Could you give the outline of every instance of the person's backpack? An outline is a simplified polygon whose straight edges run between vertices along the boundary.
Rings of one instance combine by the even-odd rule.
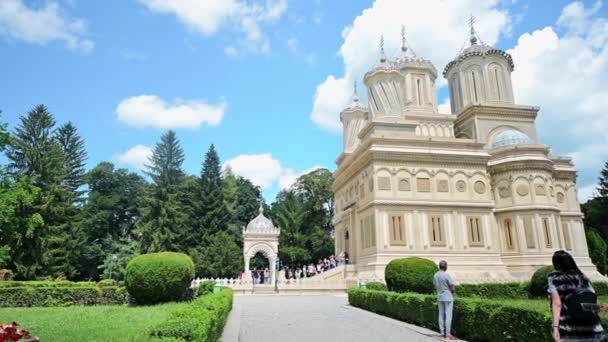
[[[588,287],[580,288],[565,297],[564,304],[566,306],[568,314],[572,317],[573,320],[580,322],[599,322],[599,314],[600,308],[597,299],[597,295]]]

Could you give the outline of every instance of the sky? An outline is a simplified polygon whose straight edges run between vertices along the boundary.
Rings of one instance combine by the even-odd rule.
[[[86,142],[89,169],[103,160],[139,172],[164,131],[175,129],[185,152],[184,170],[199,175],[203,158],[211,143],[215,144],[223,164],[261,187],[266,201],[273,201],[277,192],[290,186],[299,175],[319,167],[335,170],[335,160],[343,149],[339,113],[349,101],[354,81],[362,82],[363,74],[379,60],[379,38],[383,34],[388,55],[395,54],[399,46],[401,26],[405,26],[408,43],[418,56],[431,60],[439,71],[459,52],[466,40],[470,14],[475,16],[478,35],[486,43],[510,52],[516,65],[512,77],[516,103],[542,107],[536,122],[541,143],[550,146],[553,154],[571,156],[578,170],[579,199],[583,201],[593,193],[601,167],[608,157],[608,6],[599,1],[446,0],[306,1],[280,0],[107,0],[102,2],[78,0],[0,0],[0,111],[12,130],[22,116],[38,104],[45,104],[60,123],[73,121]],[[449,112],[447,82],[440,76],[437,83],[440,111]]]

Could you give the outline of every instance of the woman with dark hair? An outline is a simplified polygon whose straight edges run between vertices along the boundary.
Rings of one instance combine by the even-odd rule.
[[[603,331],[598,313],[597,297],[589,279],[581,272],[572,256],[568,253],[560,250],[554,253],[552,261],[555,272],[548,275],[548,291],[551,296],[553,324],[553,336],[555,341],[603,341]]]

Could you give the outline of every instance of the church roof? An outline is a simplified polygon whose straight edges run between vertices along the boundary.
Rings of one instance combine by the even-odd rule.
[[[533,142],[531,138],[527,135],[517,130],[513,129],[508,129],[499,133],[495,136],[492,144],[492,148],[496,148],[515,145],[519,145],[532,144]]]
[[[368,107],[362,103],[361,103],[357,90],[357,85],[356,80],[354,83],[353,94],[351,98],[351,102],[341,111],[344,112],[352,112],[359,111],[368,112]]]
[[[511,70],[509,71],[513,71],[514,65],[512,58],[510,54],[485,43],[479,38],[473,26],[474,19],[473,16],[470,20],[470,46],[462,49],[454,59],[446,65],[443,71],[443,76],[445,77],[450,69],[454,66],[460,63],[466,59],[473,56],[479,56],[498,55],[504,57],[507,61]]]
[[[278,233],[278,229],[274,225],[271,220],[264,216],[264,210],[262,204],[260,204],[259,212],[258,216],[249,222],[246,228],[245,233]]]

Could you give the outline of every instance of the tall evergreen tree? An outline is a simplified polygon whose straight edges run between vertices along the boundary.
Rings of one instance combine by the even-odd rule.
[[[207,152],[203,163],[200,181],[199,231],[197,233],[198,241],[202,242],[204,239],[217,232],[228,230],[229,214],[228,209],[224,201],[224,194],[220,163],[219,157],[213,144],[212,144]]]
[[[56,132],[55,139],[61,147],[63,153],[65,173],[64,181],[67,187],[73,192],[76,200],[83,193],[77,191],[84,184],[83,177],[85,170],[85,164],[87,157],[84,141],[78,133],[76,128],[70,121],[60,127]]]
[[[144,200],[142,216],[137,225],[137,230],[141,235],[141,252],[146,253],[164,251],[182,251],[183,247],[180,242],[180,233],[186,230],[185,226],[187,214],[182,209],[180,199],[179,189],[184,177],[182,166],[184,155],[178,139],[174,131],[169,131],[161,136],[161,142],[155,146],[146,172],[152,179],[154,183]]]
[[[44,275],[55,277],[74,277],[77,269],[78,256],[83,245],[82,236],[77,222],[78,216],[78,209],[73,205],[73,198],[72,194],[65,184],[66,170],[64,164],[64,156],[60,145],[52,135],[55,121],[53,116],[44,105],[38,105],[25,116],[21,117],[21,122],[12,135],[9,147],[6,154],[10,161],[9,169],[15,177],[30,177],[34,185],[40,187],[41,191],[36,206],[40,211],[44,224],[40,232],[40,237],[42,241],[42,255]]]
[[[600,196],[605,198],[608,199],[608,161],[606,161],[603,168],[600,172],[599,182],[598,187],[597,189]]]
[[[64,176],[65,172],[63,165],[63,154],[59,145],[52,137],[53,128],[56,122],[53,116],[44,105],[38,105],[24,117],[21,117],[21,122],[12,135],[10,144],[6,154],[10,161],[9,166],[9,171],[15,175],[20,176],[26,176],[34,178],[35,183],[43,187],[48,187],[60,183]]]
[[[1,121],[0,122],[0,152],[4,151],[5,147],[9,144],[10,138],[10,136],[7,129],[7,124]],[[0,109],[0,120],[2,116],[2,111]]]

